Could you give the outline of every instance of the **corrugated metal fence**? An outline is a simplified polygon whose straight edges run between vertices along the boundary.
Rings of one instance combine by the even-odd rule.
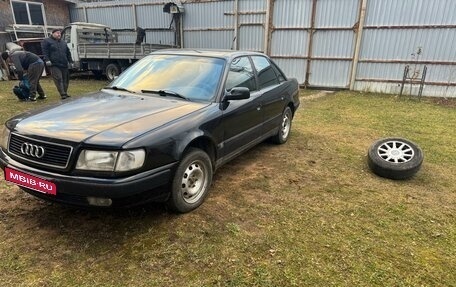
[[[296,77],[302,86],[329,88],[342,88],[390,93],[399,93],[404,79],[404,69],[408,64],[409,70],[403,93],[418,95],[425,65],[427,69],[423,94],[429,96],[456,97],[456,50],[454,46],[456,38],[456,1],[452,0],[245,0],[206,0],[180,1],[184,10],[182,17],[182,26],[176,28],[172,15],[163,12],[163,6],[170,1],[122,0],[85,3],[76,4],[71,11],[71,21],[93,22],[108,25],[119,32],[119,41],[133,42],[136,36],[133,32],[137,26],[146,29],[146,41],[150,43],[175,44],[177,32],[181,31],[184,48],[216,48],[253,50],[267,53],[290,77]]]

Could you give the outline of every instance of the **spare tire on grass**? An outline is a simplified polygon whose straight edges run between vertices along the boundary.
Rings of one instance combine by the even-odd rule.
[[[371,145],[368,151],[368,164],[370,169],[376,174],[382,177],[393,179],[406,179],[411,177],[419,171],[423,161],[423,155],[422,151],[418,145],[406,139],[400,138],[384,138],[378,140]]]

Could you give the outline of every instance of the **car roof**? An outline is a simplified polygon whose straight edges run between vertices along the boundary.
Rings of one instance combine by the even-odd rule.
[[[257,52],[251,51],[228,50],[216,49],[192,49],[187,48],[183,49],[165,49],[156,51],[151,54],[161,54],[178,55],[199,56],[210,57],[223,58],[228,60],[239,56],[252,55],[257,55],[266,56],[265,54]]]

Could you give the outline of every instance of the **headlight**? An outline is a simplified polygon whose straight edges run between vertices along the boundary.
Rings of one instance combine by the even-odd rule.
[[[79,156],[76,166],[76,169],[85,170],[108,171],[126,171],[133,170],[139,168],[143,165],[145,158],[145,151],[141,149],[140,150],[122,151],[123,152],[107,151],[83,150]]]
[[[145,159],[145,151],[143,150],[135,150],[131,151],[126,151],[120,152],[117,161],[115,171],[125,171],[132,170],[140,168],[143,164]]]
[[[10,134],[10,130],[4,125],[3,124],[1,131],[0,147],[5,150],[7,150],[8,146],[8,143]]]

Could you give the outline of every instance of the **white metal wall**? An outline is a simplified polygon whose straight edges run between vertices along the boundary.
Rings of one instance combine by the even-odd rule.
[[[299,83],[304,84],[306,79],[306,75],[309,51],[309,39],[310,33],[308,29],[311,25],[312,0],[278,0],[273,2],[272,21],[273,30],[271,32],[270,55],[286,74],[297,78]]]
[[[405,66],[409,65],[417,74],[426,65],[428,69],[423,95],[434,96],[456,97],[456,50],[454,46],[456,38],[456,1],[452,0],[243,0],[182,0],[182,4],[185,10],[182,18],[183,32],[183,47],[188,48],[214,48],[251,50],[265,52],[280,66],[288,76],[297,78],[300,84],[311,87],[338,88],[349,88],[351,83],[354,90],[361,90],[394,93],[399,92]],[[146,29],[146,41],[151,43],[174,44],[175,36],[170,14],[163,13],[162,7],[170,1],[148,0],[117,0],[76,4],[70,11],[72,20],[107,24],[121,32],[119,41],[134,42],[135,34],[130,32],[138,26]],[[407,85],[404,92],[414,94],[418,92],[418,85]],[[422,51],[420,55],[412,55],[419,47]]]
[[[234,8],[233,1],[219,1],[215,2],[191,3],[185,4],[185,12],[183,16],[184,42],[184,47],[189,48],[214,48],[231,49],[235,34],[234,23],[234,18],[232,15]]]
[[[146,30],[146,36],[145,38],[147,43],[169,44],[171,45],[175,44],[175,40],[174,31],[169,29],[172,19],[170,15],[163,12],[164,3],[161,1],[144,1],[137,0],[135,1],[113,1],[82,3],[74,6],[70,11],[70,17],[72,22],[82,21],[103,24],[109,26],[118,33],[118,42],[135,42],[136,38],[136,27],[140,27]]]
[[[408,65],[415,74],[415,78],[420,79],[425,65],[427,66],[426,84],[422,94],[429,96],[456,97],[456,50],[453,45],[456,41],[456,1],[450,0],[368,0],[358,67],[354,89],[359,90],[393,93],[399,93],[405,66]],[[418,94],[419,85],[406,84],[404,94]],[[420,48],[421,54],[416,53]]]
[[[330,87],[348,88],[350,79],[356,32],[353,28],[358,20],[358,8],[359,0],[328,0],[324,1],[316,1],[317,5],[315,19],[315,28],[311,59],[311,65],[309,81],[309,85],[313,86]]]

